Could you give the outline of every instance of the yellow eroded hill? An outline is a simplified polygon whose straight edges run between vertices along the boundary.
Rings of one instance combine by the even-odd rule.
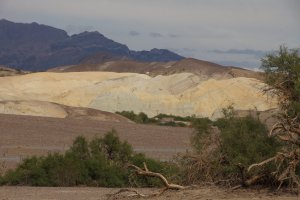
[[[194,74],[188,73],[182,73],[165,76],[161,76],[151,77],[143,74],[127,73],[99,72],[83,72],[55,73],[45,72],[43,73],[35,73],[21,76],[5,77],[0,78],[0,101],[6,101],[17,100],[53,102],[69,106],[94,108],[105,111],[113,112],[127,110],[132,110],[135,112],[144,112],[150,116],[154,116],[160,113],[165,113],[183,116],[192,115],[203,116],[213,118],[220,115],[221,109],[229,105],[233,104],[235,108],[241,110],[256,109],[261,111],[276,107],[276,101],[262,94],[262,89],[266,86],[262,82],[256,79],[246,78],[242,77],[222,80],[208,79],[210,80],[203,80]]]

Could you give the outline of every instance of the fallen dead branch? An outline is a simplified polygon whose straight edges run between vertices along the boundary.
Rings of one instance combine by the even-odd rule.
[[[178,190],[185,189],[186,187],[179,185],[171,183],[168,182],[168,181],[162,174],[154,172],[151,172],[148,168],[145,162],[142,164],[144,165],[144,169],[141,168],[135,165],[130,164],[128,167],[134,169],[137,174],[139,175],[151,177],[155,177],[160,179],[163,183],[165,186],[165,190],[171,189],[174,190]]]
[[[143,169],[135,165],[131,164],[128,165],[128,168],[130,168],[134,170],[137,175],[152,177],[155,177],[161,180],[165,187],[159,192],[151,194],[143,194],[134,189],[121,189],[117,192],[113,194],[109,195],[108,199],[115,197],[121,194],[121,193],[125,193],[128,192],[132,194],[128,194],[127,197],[138,197],[147,198],[149,197],[162,195],[164,192],[170,189],[171,190],[180,190],[190,188],[175,184],[169,182],[162,174],[150,171],[147,166],[145,162],[143,164],[144,168]]]
[[[252,168],[257,167],[263,166],[264,165],[278,158],[276,157],[278,156],[273,156],[275,157],[272,157],[263,161],[262,162],[253,164],[249,166],[247,171],[249,172]]]

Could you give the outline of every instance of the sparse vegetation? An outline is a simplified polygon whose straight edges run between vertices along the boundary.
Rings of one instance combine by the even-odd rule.
[[[138,176],[130,171],[126,166],[131,164],[142,168],[145,161],[151,171],[158,172],[165,175],[172,181],[186,185],[208,182],[230,186],[237,184],[248,186],[253,183],[269,185],[275,183],[275,179],[270,174],[275,169],[275,165],[270,164],[252,171],[250,173],[246,171],[247,167],[252,164],[268,158],[274,156],[282,145],[274,138],[269,138],[267,134],[268,130],[257,118],[249,116],[240,118],[236,116],[232,107],[223,110],[224,117],[212,122],[209,118],[199,118],[191,117],[179,119],[183,121],[190,121],[195,131],[191,141],[195,151],[194,153],[188,153],[182,156],[177,157],[176,162],[171,163],[161,162],[148,158],[144,154],[134,153],[130,143],[120,141],[114,129],[102,138],[95,138],[89,142],[84,137],[78,137],[68,151],[64,154],[50,154],[44,157],[31,157],[26,159],[14,170],[10,170],[2,177],[0,177],[0,184],[17,185],[48,186],[69,186],[82,185],[107,187],[142,186],[161,186],[162,184],[159,179]],[[152,121],[146,115],[142,114],[136,115],[132,112],[123,112],[133,119],[140,116],[140,121],[145,122]],[[170,117],[167,115],[160,115],[156,118]]]
[[[150,123],[151,122],[155,123],[155,120],[153,121],[150,119],[148,117],[145,113],[141,112],[138,114],[136,114],[132,111],[123,111],[121,112],[117,112],[115,113],[123,116],[137,123],[144,124]]]
[[[145,114],[146,113],[141,112],[138,114],[136,114],[132,111],[124,111],[120,112],[117,112],[115,113],[123,116],[137,123],[142,124],[153,124],[163,126],[164,126],[185,127],[190,125],[195,118],[195,116],[190,116],[184,117],[172,115],[162,114],[160,114],[154,117],[150,118]]]
[[[192,143],[195,149],[195,153],[186,155],[179,160],[183,167],[182,173],[186,183],[194,183],[209,182],[230,185],[241,183],[243,185],[247,185],[249,181],[253,178],[253,174],[247,173],[245,169],[251,164],[274,155],[280,146],[278,142],[273,138],[269,138],[267,134],[267,128],[257,119],[250,116],[240,118],[235,116],[232,108],[224,110],[225,117],[221,118],[214,122],[207,119],[198,119],[194,121],[195,132],[192,139]],[[272,169],[274,169],[272,165],[267,167],[262,168],[255,172],[257,174],[264,174]],[[259,180],[254,180],[258,183],[269,183],[273,181],[270,177],[265,176]]]
[[[138,177],[130,172],[126,166],[130,163],[140,167],[145,161],[151,170],[169,175],[174,172],[175,168],[171,165],[148,158],[144,155],[134,153],[131,146],[126,142],[119,141],[115,131],[111,131],[102,138],[95,138],[89,142],[84,137],[77,137],[69,150],[64,154],[50,154],[44,157],[31,157],[26,159],[14,170],[8,171],[0,180],[0,184],[17,185],[46,186],[68,186],[83,185],[109,187],[138,186],[157,186],[161,184],[158,180],[147,177]]]

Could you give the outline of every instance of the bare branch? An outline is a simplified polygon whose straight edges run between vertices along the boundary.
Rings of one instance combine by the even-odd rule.
[[[186,187],[179,185],[171,183],[168,182],[168,181],[162,174],[149,171],[148,167],[147,166],[145,162],[144,165],[144,169],[142,169],[139,167],[131,164],[127,167],[134,169],[137,174],[140,175],[146,176],[159,178],[162,181],[166,188],[166,190],[170,189],[177,190],[185,189]]]
[[[272,157],[259,163],[256,163],[249,166],[247,170],[249,172],[252,168],[257,167],[263,166],[264,165],[276,159],[277,159],[278,155],[273,157]]]

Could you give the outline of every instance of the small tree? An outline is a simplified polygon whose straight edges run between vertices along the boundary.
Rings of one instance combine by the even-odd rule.
[[[279,101],[281,112],[278,116],[278,122],[276,122],[268,135],[278,138],[284,142],[284,148],[274,156],[260,163],[254,164],[247,169],[250,170],[254,167],[262,166],[270,162],[275,161],[277,169],[274,173],[281,184],[285,181],[289,181],[291,185],[296,185],[300,187],[299,171],[300,163],[300,54],[298,49],[289,49],[285,46],[281,46],[278,52],[268,55],[262,59],[262,68],[265,72],[265,81],[269,86],[265,90],[272,93]]]

